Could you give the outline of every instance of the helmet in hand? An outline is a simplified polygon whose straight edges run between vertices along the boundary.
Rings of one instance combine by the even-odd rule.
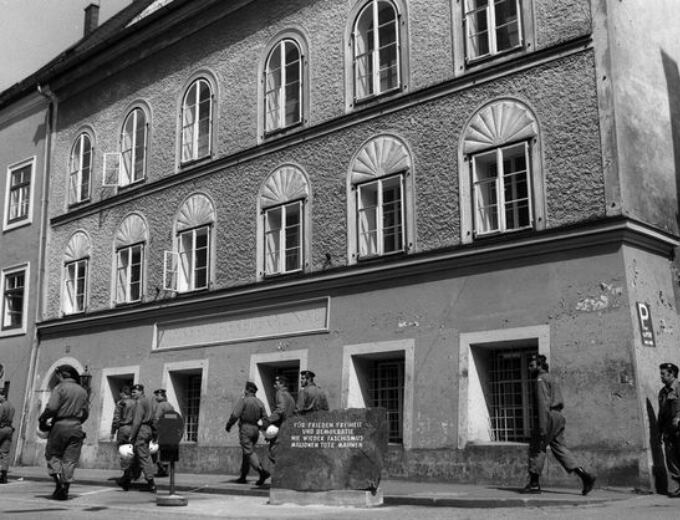
[[[133,458],[134,456],[134,452],[133,445],[131,444],[124,444],[119,446],[118,451],[121,458],[125,460],[129,460]]]
[[[265,439],[270,440],[274,439],[278,434],[279,430],[278,426],[273,425],[269,425],[265,431]]]
[[[152,440],[149,444],[149,450],[152,455],[157,453],[159,450],[159,446],[157,442],[153,441]]]

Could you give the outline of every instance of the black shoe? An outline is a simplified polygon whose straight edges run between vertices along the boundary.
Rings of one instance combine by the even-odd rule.
[[[52,477],[55,483],[55,488],[51,496],[53,498],[51,499],[60,500],[64,500],[60,498],[59,498],[63,493],[63,486],[62,481],[59,475],[53,473]]]
[[[270,473],[263,469],[260,473],[260,478],[256,481],[255,485],[258,486],[262,486],[269,477],[270,477]]]
[[[0,473],[0,484],[6,484],[8,483],[7,476],[7,471],[3,470]]]
[[[130,486],[130,482],[129,478],[123,477],[120,478],[116,480],[117,485],[121,487],[124,491],[128,491]]]
[[[233,482],[239,484],[247,484],[248,481],[247,480],[245,477],[241,477],[239,478],[234,480]]]
[[[68,494],[70,485],[68,483],[64,483],[59,486],[57,490],[54,491],[53,497],[55,500],[64,501],[68,500]]]
[[[529,482],[524,488],[523,488],[518,491],[522,494],[541,494],[542,492],[540,485],[541,484]]]
[[[154,479],[148,479],[147,482],[146,486],[141,489],[143,491],[154,493],[158,492],[157,491],[157,488],[155,484]]]
[[[581,478],[582,482],[582,495],[587,495],[593,489],[596,478],[595,476],[588,473],[580,467],[573,471]]]
[[[668,492],[667,496],[670,498],[680,498],[680,488],[672,492]]]

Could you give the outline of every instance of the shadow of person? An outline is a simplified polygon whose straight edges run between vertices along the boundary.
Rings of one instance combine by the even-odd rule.
[[[654,485],[656,493],[666,494],[668,487],[668,477],[665,465],[663,449],[659,433],[656,414],[653,406],[648,397],[646,403],[648,418],[650,442],[650,446],[652,457],[652,472],[654,479]]]

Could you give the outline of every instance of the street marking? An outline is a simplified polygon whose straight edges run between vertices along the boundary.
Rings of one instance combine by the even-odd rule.
[[[75,497],[85,496],[88,495],[92,495],[107,492],[114,491],[117,489],[113,488],[101,488],[103,489],[98,489],[93,491],[85,492],[76,494]]]

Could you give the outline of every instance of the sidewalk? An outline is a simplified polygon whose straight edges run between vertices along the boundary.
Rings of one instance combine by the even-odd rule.
[[[434,507],[485,508],[570,506],[590,505],[630,499],[635,496],[633,490],[621,488],[596,488],[586,497],[582,496],[576,480],[573,488],[546,488],[541,495],[521,495],[516,488],[488,485],[477,485],[423,482],[400,480],[385,480],[381,482],[385,505],[410,505]],[[249,484],[244,485],[232,482],[237,476],[208,474],[194,474],[180,473],[175,475],[175,492],[191,492],[228,495],[269,496],[269,484],[259,488]],[[78,468],[76,472],[76,484],[116,487],[115,479],[121,474],[115,470],[85,469]],[[32,466],[10,467],[9,480],[22,479],[53,483],[44,467]],[[169,478],[158,478],[159,493],[168,493]],[[250,482],[254,483],[256,477],[251,477]]]

